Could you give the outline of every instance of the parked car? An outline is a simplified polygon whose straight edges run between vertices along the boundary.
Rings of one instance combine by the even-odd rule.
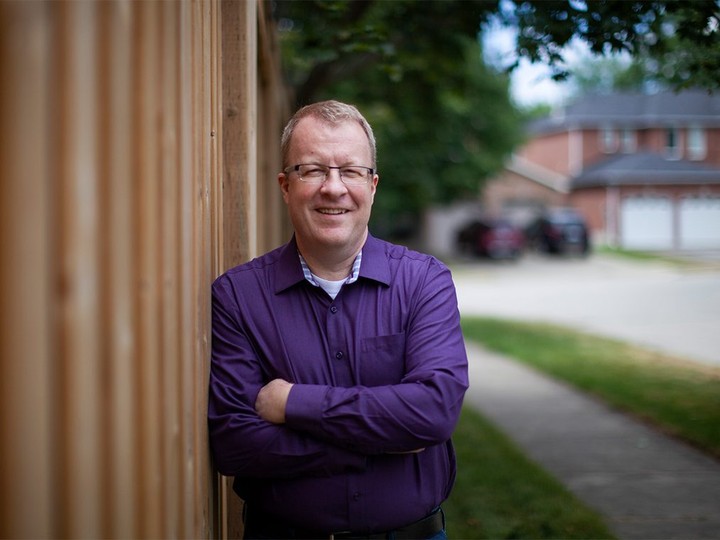
[[[564,208],[547,211],[535,220],[526,230],[527,244],[540,251],[556,254],[574,253],[589,254],[591,246],[588,227],[583,217],[575,209]]]
[[[457,243],[459,251],[463,253],[486,257],[493,259],[515,259],[521,255],[525,245],[525,237],[521,228],[504,219],[486,219],[472,221],[460,229],[457,234]]]

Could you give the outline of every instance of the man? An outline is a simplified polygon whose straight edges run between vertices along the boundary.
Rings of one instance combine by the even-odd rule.
[[[289,122],[282,136],[283,171],[277,177],[295,232],[291,242],[219,277],[213,285],[213,338],[208,421],[212,451],[219,472],[235,477],[234,489],[246,503],[245,538],[317,538],[344,537],[445,538],[443,514],[438,507],[450,492],[455,476],[455,460],[450,438],[456,424],[467,385],[467,360],[460,328],[455,291],[448,268],[434,258],[373,238],[367,228],[378,181],[375,142],[371,127],[354,106],[328,101],[301,108]]]

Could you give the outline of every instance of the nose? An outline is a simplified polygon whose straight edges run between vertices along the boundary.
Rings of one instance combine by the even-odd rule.
[[[325,179],[321,186],[321,191],[328,193],[339,193],[346,192],[347,188],[341,179],[340,170],[334,168],[329,170]]]

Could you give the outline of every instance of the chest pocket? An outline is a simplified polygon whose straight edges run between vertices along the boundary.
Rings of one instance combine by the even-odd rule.
[[[401,333],[362,339],[361,350],[358,368],[359,384],[366,386],[378,386],[396,384],[400,382],[405,372],[405,334]]]

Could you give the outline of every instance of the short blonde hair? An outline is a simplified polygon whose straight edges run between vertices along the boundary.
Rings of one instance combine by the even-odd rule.
[[[287,158],[292,137],[296,127],[300,120],[307,117],[313,117],[332,124],[337,124],[346,121],[355,121],[361,126],[367,137],[372,159],[371,167],[376,168],[376,143],[371,126],[355,106],[333,100],[329,100],[311,104],[300,108],[289,121],[285,127],[281,139],[281,152],[284,168],[293,164],[287,163]]]

